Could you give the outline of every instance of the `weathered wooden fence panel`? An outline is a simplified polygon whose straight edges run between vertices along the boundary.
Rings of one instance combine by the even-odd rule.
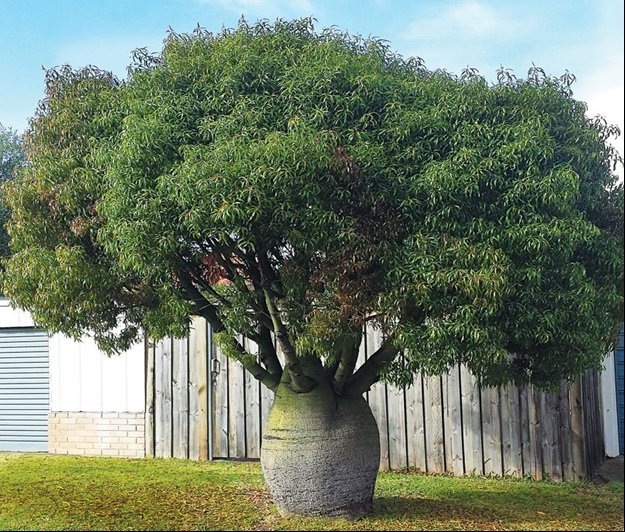
[[[564,383],[556,393],[539,392],[531,387],[484,388],[464,366],[457,366],[442,377],[415,376],[413,385],[404,389],[378,382],[365,396],[378,423],[381,447],[381,469],[414,469],[432,473],[527,476],[555,481],[584,479],[593,475],[604,454],[599,382],[597,375],[590,372],[574,384]],[[203,319],[194,319],[188,339],[176,340],[166,339],[148,348],[146,355],[147,384],[146,395],[146,454],[164,457],[188,457],[194,459],[258,459],[267,417],[273,400],[273,393],[257,383],[239,363],[228,359],[212,343],[210,332]],[[377,331],[368,330],[361,346],[358,366],[382,343]],[[248,345],[253,353],[256,346]]]

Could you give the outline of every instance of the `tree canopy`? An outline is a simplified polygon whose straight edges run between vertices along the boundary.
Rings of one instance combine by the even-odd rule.
[[[283,375],[271,338],[276,336],[294,389],[305,391],[311,382],[300,360],[321,358],[338,391],[364,391],[382,374],[396,383],[410,382],[413,371],[438,372],[463,362],[488,385],[511,381],[548,386],[600,365],[623,313],[623,191],[614,174],[617,156],[607,139],[617,131],[600,119],[586,118],[587,105],[572,98],[570,74],[555,79],[534,66],[522,80],[502,69],[493,85],[470,68],[459,75],[426,69],[421,60],[396,56],[384,41],[347,35],[333,28],[316,32],[310,19],[239,25],[215,35],[199,28],[189,35],[170,32],[159,55],[137,49],[125,82],[93,66],[77,70],[65,66],[47,71],[46,94],[25,136],[29,168],[6,187],[13,218],[10,227],[13,251],[2,279],[6,293],[47,329],[77,336],[89,330],[105,350],[124,350],[144,330],[153,337],[185,334],[191,314],[207,317],[226,351],[272,388]],[[356,374],[353,367],[365,322],[382,329],[386,341]],[[234,334],[242,332],[258,344],[260,356],[247,353]]]

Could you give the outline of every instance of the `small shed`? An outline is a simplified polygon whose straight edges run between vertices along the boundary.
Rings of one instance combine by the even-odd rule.
[[[50,335],[36,328],[30,315],[26,312],[12,308],[6,298],[0,298],[0,451],[44,451],[61,454],[128,456],[144,456],[144,387],[145,349],[142,343],[119,356],[109,357],[98,350],[93,340],[85,336],[79,343],[59,334]]]

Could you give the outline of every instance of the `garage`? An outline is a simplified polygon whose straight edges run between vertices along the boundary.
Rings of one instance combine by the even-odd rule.
[[[0,451],[48,451],[49,378],[48,337],[45,332],[31,327],[17,327],[15,328],[0,328]]]

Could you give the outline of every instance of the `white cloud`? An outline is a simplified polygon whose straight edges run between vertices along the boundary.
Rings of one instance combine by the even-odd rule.
[[[624,109],[624,103],[625,95],[623,79],[623,52],[614,56],[613,64],[607,63],[600,66],[589,79],[593,80],[576,87],[575,97],[586,102],[588,107],[587,116],[592,117],[598,115],[603,116],[609,124],[613,124],[619,127],[621,134],[618,138],[609,140],[621,156],[625,156],[624,141],[625,128]],[[617,169],[617,173],[622,183],[625,173],[622,163]]]
[[[313,15],[315,8],[311,0],[200,0],[201,3],[213,5],[246,15],[257,16],[268,18],[281,17],[296,15]]]
[[[518,34],[518,28],[516,22],[494,7],[475,0],[464,0],[459,2],[455,2],[441,9],[427,11],[426,16],[412,22],[402,36],[408,40],[416,40],[429,39],[442,40],[451,37],[455,39],[504,37],[508,35]]]

